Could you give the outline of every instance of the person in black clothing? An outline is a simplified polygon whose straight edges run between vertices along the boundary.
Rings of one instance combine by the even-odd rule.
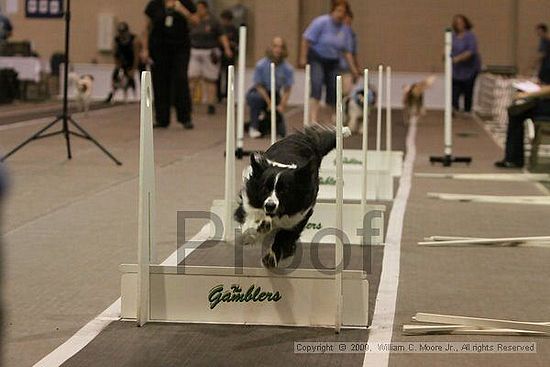
[[[143,62],[151,63],[156,121],[155,127],[168,127],[170,120],[170,108],[173,103],[176,107],[177,119],[187,129],[193,129],[193,124],[191,118],[191,100],[188,81],[188,68],[190,52],[189,22],[197,23],[196,6],[191,0],[151,0],[146,7],[145,12],[147,19],[146,33],[143,38],[143,48],[141,54]]]
[[[239,32],[233,23],[233,13],[229,10],[224,10],[220,15],[220,20],[223,32],[228,38],[232,52],[232,57],[228,57],[223,53],[222,53],[220,74],[217,83],[217,93],[218,101],[222,102],[222,99],[226,97],[227,81],[227,69],[229,65],[234,65],[236,62],[236,58],[238,47]]]
[[[117,35],[115,38],[115,49],[114,56],[116,65],[112,75],[112,90],[106,100],[107,103],[111,101],[118,88],[124,90],[124,96],[126,100],[128,89],[132,89],[134,96],[136,95],[135,72],[138,66],[138,41],[136,36],[131,32],[127,23],[121,21],[117,28]]]
[[[540,83],[545,84],[550,84],[550,39],[548,33],[548,27],[544,24],[541,23],[536,26],[536,31],[538,36],[540,40],[538,49],[540,60],[538,76]]]
[[[505,156],[503,160],[494,163],[496,167],[503,168],[522,168],[524,165],[524,121],[528,119],[538,119],[543,118],[546,120],[550,119],[550,86],[541,86],[540,90],[536,92],[526,93],[519,93],[516,97],[513,104],[508,109],[508,125],[505,152]]]

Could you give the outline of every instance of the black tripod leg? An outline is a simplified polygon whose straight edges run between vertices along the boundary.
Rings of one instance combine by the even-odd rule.
[[[110,158],[118,165],[122,165],[122,163],[118,160],[105,148],[97,141],[85,130],[75,121],[71,118],[73,117],[68,117],[68,121],[74,125],[85,137],[87,139],[91,141]],[[80,135],[75,135],[78,136]]]
[[[68,123],[68,117],[64,117],[63,126],[63,133],[65,137],[66,142],[67,154],[69,160],[72,159],[71,149],[71,145],[70,141]],[[66,119],[67,121],[64,120]]]
[[[0,159],[0,163],[4,161],[10,156],[19,150],[32,141],[38,139],[42,133],[46,131],[51,127],[61,120],[61,117],[59,117],[38,131],[26,140],[13,149]]]

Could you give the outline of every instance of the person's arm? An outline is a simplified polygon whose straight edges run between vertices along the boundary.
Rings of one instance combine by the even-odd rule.
[[[271,101],[270,96],[266,88],[265,88],[260,84],[256,84],[255,88],[259,93],[262,98],[263,98],[267,105],[267,109],[269,110],[271,105]]]
[[[229,39],[226,34],[221,34],[219,37],[219,42],[221,43],[224,50],[224,52],[228,59],[233,57],[233,52],[232,52],[230,44]]]
[[[175,0],[174,5],[174,10],[182,15],[193,24],[198,24],[200,20],[194,11],[194,8],[188,10],[188,6],[184,6],[179,0]]]
[[[132,66],[132,70],[137,70],[139,65],[139,55],[141,51],[141,43],[139,39],[139,37],[135,37],[134,40],[133,44],[134,58]]]
[[[467,37],[466,42],[466,47],[467,47],[466,51],[454,56],[452,59],[453,63],[458,63],[466,61],[473,57],[474,54],[477,53],[477,42],[474,35],[473,34],[469,34],[464,37]]]
[[[344,54],[347,62],[349,66],[354,78],[355,78],[359,77],[359,73],[357,65],[354,57],[352,53],[350,52],[345,52]]]
[[[307,63],[307,54],[311,44],[318,41],[322,31],[324,27],[323,17],[316,17],[310,24],[306,29],[303,34],[301,42],[300,54],[299,61],[299,67],[303,68]]]
[[[284,113],[284,112],[286,109],[287,105],[291,92],[291,87],[288,87],[284,88],[282,93],[280,102],[278,106],[277,105],[277,109],[280,113]]]
[[[549,97],[550,97],[550,85],[544,85],[546,86],[541,86],[540,90],[533,92],[527,93],[529,92],[521,92],[517,94],[516,94],[515,98],[517,99],[526,98]]]

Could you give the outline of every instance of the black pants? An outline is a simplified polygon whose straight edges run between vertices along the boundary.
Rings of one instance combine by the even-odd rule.
[[[471,112],[473,92],[475,82],[477,75],[474,75],[471,79],[461,80],[453,79],[452,84],[452,105],[455,110],[459,110],[459,99],[461,95],[464,95],[464,112]]]
[[[544,99],[537,102],[537,103],[533,108],[518,115],[513,116],[508,114],[509,121],[508,123],[506,143],[505,154],[505,160],[516,164],[522,166],[524,165],[524,121],[528,119],[536,119],[541,117],[550,118],[550,100]]]
[[[153,61],[152,70],[152,80],[153,84],[156,119],[157,124],[164,126],[170,125],[170,108],[174,104],[177,114],[177,120],[181,123],[191,122],[191,117],[192,107],[188,79],[188,67],[190,55],[190,44],[152,44],[150,48],[151,56]]]

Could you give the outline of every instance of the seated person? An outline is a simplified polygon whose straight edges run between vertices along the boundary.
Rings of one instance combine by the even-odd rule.
[[[516,95],[514,103],[508,109],[508,125],[505,152],[505,156],[503,160],[495,162],[495,166],[502,168],[522,168],[524,165],[524,121],[527,119],[536,119],[542,117],[550,118],[550,86],[542,86],[539,91],[528,93],[523,92]]]
[[[260,116],[264,113],[269,120],[271,103],[270,96],[271,87],[270,78],[270,64],[275,62],[275,73],[277,121],[277,135],[283,138],[286,134],[286,126],[284,120],[283,114],[286,108],[294,80],[294,72],[292,66],[285,60],[287,56],[287,48],[284,40],[280,37],[274,37],[270,47],[266,52],[266,56],[257,62],[255,68],[253,81],[255,85],[247,92],[247,102],[250,108],[250,119],[249,134],[251,138],[258,138],[262,136],[261,130],[270,130],[264,129],[260,126]]]

